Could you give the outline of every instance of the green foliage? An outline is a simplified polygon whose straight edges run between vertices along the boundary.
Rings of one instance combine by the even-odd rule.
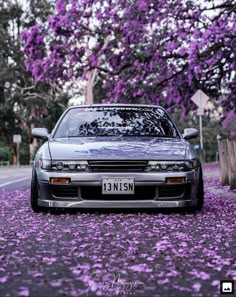
[[[203,134],[204,154],[204,158],[206,162],[212,162],[216,160],[216,154],[218,150],[217,143],[217,135],[222,135],[222,133],[225,133],[221,126],[220,118],[217,119],[211,118],[210,113],[209,114],[205,114],[202,119],[203,123]],[[178,108],[174,113],[171,114],[171,118],[175,121],[181,133],[185,132],[184,131],[184,128],[195,128],[199,129],[199,116],[195,115],[189,113],[184,119],[181,116],[181,112]],[[190,140],[191,145],[200,145],[200,139],[199,137],[196,139]]]
[[[10,150],[9,147],[4,146],[0,145],[0,162],[5,161],[13,162],[12,161],[12,155]]]
[[[47,102],[47,114],[44,115],[40,120],[39,126],[40,125],[46,128],[51,132],[59,118],[62,114],[64,111],[66,107],[68,102],[68,98],[67,96],[62,94],[60,97],[59,102],[57,101],[51,101]]]

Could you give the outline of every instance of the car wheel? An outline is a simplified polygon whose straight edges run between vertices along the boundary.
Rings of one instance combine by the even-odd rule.
[[[197,200],[198,198],[197,205],[192,207],[191,210],[193,212],[201,211],[204,205],[204,186],[203,179],[202,168],[200,168],[200,171],[199,184],[197,198]]]
[[[31,198],[30,203],[31,201],[31,207],[34,212],[40,212],[45,211],[45,208],[42,207],[38,205],[39,189],[39,185],[38,185],[36,173],[34,167],[32,172],[31,189]]]

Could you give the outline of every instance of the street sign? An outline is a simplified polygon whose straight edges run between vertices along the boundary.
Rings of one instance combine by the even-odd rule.
[[[198,90],[192,97],[191,99],[199,108],[203,108],[205,107],[207,102],[209,98],[202,90]]]
[[[191,99],[198,107],[197,115],[199,116],[199,120],[200,134],[200,145],[202,151],[203,149],[203,139],[202,122],[202,117],[204,114],[204,109],[209,99],[209,98],[203,91],[199,89],[192,97]]]
[[[204,108],[198,108],[197,113],[198,116],[200,116],[204,115]]]
[[[16,134],[14,135],[13,136],[13,142],[16,143],[20,144],[22,140],[21,135]]]

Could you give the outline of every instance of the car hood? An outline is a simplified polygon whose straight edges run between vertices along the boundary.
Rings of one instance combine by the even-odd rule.
[[[183,139],[157,138],[149,137],[79,137],[75,138],[62,138],[54,139],[49,141],[49,148],[51,156],[53,160],[88,160],[117,159],[115,160],[126,159],[161,160],[184,160],[186,154],[187,148],[189,144]]]

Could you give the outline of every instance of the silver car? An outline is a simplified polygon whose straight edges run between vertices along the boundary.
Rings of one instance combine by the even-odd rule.
[[[184,208],[194,211],[202,209],[204,201],[203,181],[201,164],[195,150],[186,140],[198,137],[198,130],[191,128],[187,128],[182,135],[165,110],[158,106],[149,105],[113,104],[105,105],[97,105],[69,107],[63,114],[50,135],[46,128],[36,128],[31,131],[33,136],[46,140],[36,154],[32,172],[31,195],[31,207],[36,212],[54,208]]]

